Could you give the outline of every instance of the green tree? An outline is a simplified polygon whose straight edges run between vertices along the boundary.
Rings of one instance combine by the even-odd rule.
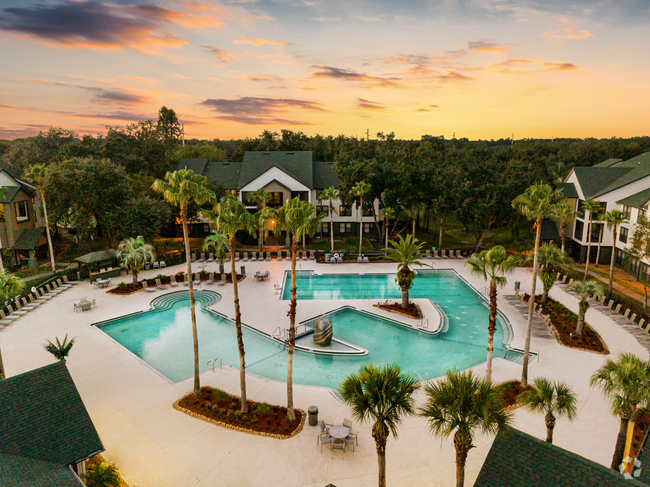
[[[295,421],[293,398],[292,376],[293,370],[293,359],[295,343],[295,326],[297,302],[296,271],[296,257],[298,250],[298,244],[304,235],[313,236],[318,225],[325,217],[324,213],[316,215],[314,206],[311,202],[302,201],[297,197],[285,202],[283,206],[276,211],[274,215],[276,220],[275,231],[278,235],[283,229],[291,235],[291,298],[289,314],[290,322],[288,341],[287,400],[287,416],[289,421]]]
[[[615,255],[617,236],[617,230],[622,225],[620,224],[629,223],[624,213],[619,210],[611,210],[600,217],[612,231],[613,243],[610,259],[609,279],[607,293],[607,298],[610,299],[612,293],[614,269]]]
[[[566,203],[562,203],[557,206],[555,213],[555,219],[561,223],[561,250],[564,254],[565,250],[565,243],[567,231],[567,224],[575,221],[576,216],[577,214],[571,204]]]
[[[589,212],[589,221],[588,230],[587,234],[588,238],[587,252],[585,268],[584,280],[588,280],[588,275],[590,260],[590,254],[592,239],[592,229],[593,215],[601,209],[601,204],[593,199],[589,199],[583,203],[583,209]]]
[[[17,276],[9,272],[5,269],[0,269],[0,298],[2,303],[6,302],[9,299],[20,294],[25,285],[21,279]]]
[[[415,276],[415,272],[408,267],[415,265],[421,266],[425,265],[417,260],[417,253],[421,248],[424,243],[418,244],[418,240],[408,234],[405,239],[401,234],[398,241],[388,241],[392,247],[388,249],[388,258],[398,263],[398,271],[395,281],[402,291],[402,301],[401,308],[406,309],[409,305],[409,289],[412,287]]]
[[[512,200],[512,207],[529,220],[534,220],[536,227],[536,234],[534,252],[533,273],[531,291],[531,298],[529,301],[529,309],[522,372],[522,378],[521,382],[523,387],[527,387],[527,382],[533,311],[538,270],[539,251],[541,236],[541,230],[542,222],[545,217],[554,217],[557,204],[564,199],[560,192],[551,188],[548,184],[535,184],[526,189],[526,191]]]
[[[158,112],[157,128],[164,134],[164,136],[167,141],[177,141],[183,134],[182,126],[174,110],[163,105]]]
[[[398,428],[401,424],[404,417],[415,413],[414,394],[419,385],[414,378],[401,373],[401,369],[396,365],[389,365],[379,368],[371,364],[360,368],[359,373],[349,375],[343,382],[340,388],[340,392],[344,403],[352,408],[353,417],[360,422],[368,421],[373,423],[372,434],[375,441],[378,458],[378,487],[386,487],[386,444],[391,433],[396,439],[398,435]]]
[[[238,231],[246,231],[254,236],[257,226],[257,221],[254,215],[248,212],[243,203],[231,197],[226,197],[210,211],[201,212],[218,231],[228,235],[231,261],[231,271],[235,312],[235,321],[240,363],[241,412],[246,414],[248,410],[246,388],[245,363],[245,353],[241,321],[241,316],[236,269],[235,264],[236,235]]]
[[[206,188],[206,177],[194,174],[192,170],[182,169],[174,172],[167,172],[164,180],[157,179],[152,185],[152,189],[161,194],[167,202],[180,208],[180,221],[182,225],[189,283],[190,306],[193,337],[194,359],[194,396],[198,399],[201,395],[199,373],[199,352],[194,293],[191,265],[191,251],[189,242],[187,222],[188,218],[188,205],[191,200],[199,206],[213,201],[215,197],[214,193]]]
[[[69,341],[67,333],[63,341],[59,341],[58,337],[55,337],[56,343],[54,343],[49,340],[43,345],[45,350],[50,353],[58,360],[65,362],[66,358],[69,354],[73,345],[75,344],[76,336]]]
[[[118,468],[114,465],[107,462],[100,462],[102,463],[90,465],[87,469],[87,473],[84,477],[84,480],[86,487],[120,487],[120,477]]]
[[[333,215],[335,211],[333,204],[333,200],[338,200],[340,196],[339,190],[332,187],[328,187],[321,191],[320,195],[318,197],[319,200],[329,200],[330,231],[331,251],[332,255],[334,252],[334,234]]]
[[[385,245],[385,256],[389,255],[388,254],[389,230],[389,220],[395,220],[396,216],[395,210],[389,207],[383,207],[382,211],[384,218],[384,223]]]
[[[539,271],[539,277],[543,284],[543,293],[540,301],[543,305],[548,298],[548,294],[557,279],[557,271],[562,270],[566,271],[572,267],[572,259],[561,251],[553,242],[542,244],[539,249],[538,264],[544,268]],[[530,254],[527,260],[531,260]]]
[[[610,469],[617,470],[627,455],[625,451],[632,440],[632,435],[640,407],[647,406],[650,400],[650,364],[630,353],[623,353],[615,360],[610,359],[593,374],[590,380],[590,385],[599,388],[611,402],[612,413],[620,417],[620,426]]]
[[[258,211],[257,216],[258,220],[259,234],[258,239],[260,251],[263,251],[264,241],[264,229],[267,219],[268,213],[264,211],[271,195],[271,194],[262,187],[255,191],[248,192],[246,196],[249,201],[257,206]]]
[[[363,181],[359,181],[351,190],[353,195],[359,197],[359,205],[357,211],[359,214],[359,230],[360,234],[359,247],[359,251],[358,255],[361,256],[362,243],[363,237],[363,196],[371,190],[371,185]]]
[[[560,382],[554,382],[546,378],[540,377],[535,379],[533,384],[530,389],[521,396],[521,402],[531,412],[544,414],[547,431],[546,443],[553,443],[553,433],[556,423],[556,418],[566,416],[570,421],[574,420],[577,414],[577,399],[570,387],[566,383]]]
[[[49,249],[52,271],[55,272],[55,261],[53,247],[50,232],[47,210],[43,187],[46,176],[46,166],[43,164],[36,164],[31,166],[30,166],[24,174],[25,179],[31,182],[37,189],[40,195],[42,204],[45,223],[46,233]]]
[[[495,246],[488,250],[472,254],[465,265],[470,265],[472,274],[482,277],[485,281],[489,282],[490,302],[490,308],[488,328],[487,381],[491,382],[492,367],[493,345],[494,334],[496,330],[497,300],[497,287],[503,287],[507,282],[505,275],[513,272],[521,261],[519,257],[515,256],[509,256],[503,246]]]
[[[205,238],[202,249],[203,252],[208,252],[212,249],[214,252],[215,259],[219,266],[219,273],[224,274],[226,270],[224,266],[226,255],[229,251],[229,236],[226,234],[214,231]]]
[[[582,336],[585,319],[585,315],[590,306],[588,300],[588,298],[594,295],[601,297],[603,294],[602,286],[592,279],[588,281],[575,281],[568,286],[567,290],[576,294],[579,299],[579,311],[576,328],[576,335]]]
[[[430,430],[434,435],[446,438],[453,434],[456,453],[456,487],[464,487],[464,482],[466,461],[469,450],[474,447],[473,442],[476,429],[485,434],[496,434],[507,430],[511,423],[512,415],[505,411],[506,404],[499,389],[489,382],[476,377],[469,371],[448,370],[444,379],[436,382],[429,383],[425,388],[426,403],[419,409],[418,415],[426,419]]]
[[[133,275],[133,284],[137,286],[138,282],[138,275],[142,270],[147,262],[153,262],[155,258],[154,248],[151,244],[147,244],[141,235],[136,238],[130,238],[120,242],[117,255],[128,267],[131,271]]]

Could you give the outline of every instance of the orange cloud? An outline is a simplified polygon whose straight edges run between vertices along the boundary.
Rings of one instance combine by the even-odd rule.
[[[383,111],[386,107],[386,105],[379,103],[360,98],[357,98],[358,102],[357,107],[367,110],[379,111]]]
[[[170,76],[177,79],[181,79],[188,80],[186,79],[191,79],[193,78],[177,73],[174,74]]]
[[[324,66],[320,65],[318,66],[313,66],[321,70],[312,73],[311,78],[318,78],[341,79],[356,82],[365,87],[392,88],[405,88],[408,86],[398,83],[396,78],[385,78],[377,76],[373,76],[354,72],[334,67]]]
[[[476,51],[486,53],[498,53],[505,52],[511,50],[510,48],[500,45],[483,41],[468,41],[468,49]]]
[[[78,79],[82,79],[91,81],[95,81],[103,83],[112,83],[118,81],[115,79],[107,79],[99,77],[87,77],[69,74],[66,76]]]
[[[568,71],[580,69],[580,67],[574,64],[565,62],[549,62],[537,60],[525,59],[510,59],[490,65],[488,69],[494,72],[505,74],[525,74],[531,72],[560,71]]]
[[[594,36],[594,34],[586,30],[580,30],[576,32],[576,28],[566,28],[562,29],[557,29],[553,31],[544,33],[543,32],[542,36],[547,38],[564,39],[572,39],[579,40]]]
[[[127,80],[136,82],[149,84],[154,83],[157,81],[155,80],[147,77],[133,76],[123,75],[123,78]]]
[[[256,46],[265,45],[280,46],[284,46],[290,44],[287,42],[262,39],[252,39],[244,37],[240,40],[236,40],[232,42],[235,44],[250,44]]]
[[[203,47],[213,54],[217,56],[221,62],[225,63],[229,63],[241,57],[225,50],[219,49],[207,44],[204,44]]]

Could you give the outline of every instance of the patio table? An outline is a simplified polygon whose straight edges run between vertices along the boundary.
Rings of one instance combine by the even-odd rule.
[[[345,439],[349,434],[351,429],[347,427],[342,425],[337,425],[335,426],[331,426],[329,429],[329,433],[332,438],[345,440]]]

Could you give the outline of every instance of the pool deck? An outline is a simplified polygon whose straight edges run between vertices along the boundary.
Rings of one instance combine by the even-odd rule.
[[[281,486],[323,486],[332,481],[338,487],[376,485],[377,459],[369,424],[354,424],[360,435],[356,452],[322,451],[316,447],[316,428],[306,426],[300,434],[289,440],[275,440],[223,429],[172,410],[171,403],[192,389],[192,379],[173,384],[90,324],[149,308],[150,301],[166,291],[140,292],[130,296],[113,296],[84,282],[57,296],[0,332],[0,344],[7,375],[12,376],[53,362],[53,358],[41,346],[47,340],[67,334],[78,338],[66,363],[106,448],[105,458],[117,464],[129,485],[141,487],[226,486],[276,485]],[[607,359],[625,351],[647,360],[649,354],[630,334],[599,311],[589,309],[586,320],[600,333],[612,353],[609,357],[561,347],[554,339],[532,338],[532,349],[540,354],[529,369],[529,377],[544,376],[569,382],[579,398],[578,417],[573,423],[558,419],[554,443],[609,467],[619,425],[600,392],[589,388],[589,376]],[[455,456],[452,439],[441,440],[429,435],[424,419],[408,418],[399,430],[399,439],[389,438],[387,453],[387,483],[391,486],[455,486]],[[288,305],[272,288],[276,279],[282,282],[284,271],[290,268],[289,261],[244,262],[248,276],[239,286],[243,322],[270,333],[277,327],[288,327]],[[311,404],[319,406],[320,418],[336,424],[351,416],[349,409],[327,388],[294,385],[295,405],[305,411]],[[508,318],[514,331],[513,347],[523,348],[526,322],[521,314],[501,296],[513,293],[513,281],[522,281],[522,292],[530,291],[531,273],[519,268],[500,292],[499,308]],[[379,314],[372,301],[360,300],[299,301],[297,311],[298,323],[345,304]],[[286,406],[286,384],[248,375],[248,398]],[[395,273],[395,264],[359,264],[329,265],[302,260],[299,268],[324,273]],[[218,387],[236,395],[239,391],[239,372],[226,367],[201,374],[202,384]],[[472,486],[494,438],[479,437],[467,460],[466,485]],[[514,412],[515,427],[542,439],[546,433],[543,418],[520,409]],[[470,274],[463,259],[432,260],[435,268],[454,269],[478,291],[486,283]],[[494,363],[493,379],[498,382],[521,377],[521,366],[498,358]],[[223,296],[213,309],[230,317],[234,316],[232,286],[205,286]],[[578,301],[555,285],[550,295],[577,313]],[[97,300],[97,307],[88,312],[74,313],[72,304],[83,297]],[[268,281],[256,283],[251,276],[258,270],[272,273]],[[175,266],[162,271],[173,274],[185,266]],[[142,277],[154,277],[160,270],[142,272]],[[481,375],[485,367],[483,363],[473,368]],[[212,262],[205,270],[214,271],[218,267]],[[130,281],[131,275],[113,281]],[[420,392],[416,400],[421,403],[424,395]],[[399,319],[397,315],[386,313],[392,319]]]

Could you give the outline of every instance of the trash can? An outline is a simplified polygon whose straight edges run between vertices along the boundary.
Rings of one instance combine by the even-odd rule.
[[[242,265],[240,268],[240,273],[243,275],[247,274],[246,273],[245,268],[246,267]]]
[[[515,281],[514,284],[514,290],[516,291],[520,289],[520,281]]]
[[[319,407],[311,405],[313,406],[309,406],[308,410],[309,420],[309,425],[312,426],[317,426],[318,422],[318,408]]]
[[[144,269],[148,271],[149,269],[150,271],[150,266],[149,262],[145,262]]]

